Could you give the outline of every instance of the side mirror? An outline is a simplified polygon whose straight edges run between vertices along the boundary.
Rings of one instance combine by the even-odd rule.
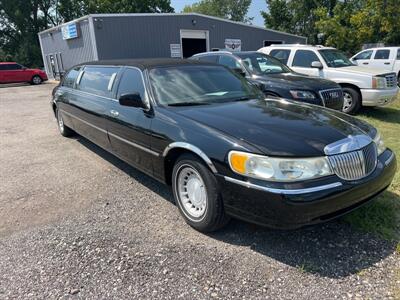
[[[133,107],[146,108],[146,107],[139,93],[134,93],[130,94],[124,94],[119,97],[119,101],[120,105],[125,106]]]
[[[323,67],[322,63],[318,61],[314,61],[311,63],[311,67],[313,68],[322,69]]]
[[[246,76],[246,73],[240,68],[232,68],[232,72],[233,71],[238,74],[244,77]]]

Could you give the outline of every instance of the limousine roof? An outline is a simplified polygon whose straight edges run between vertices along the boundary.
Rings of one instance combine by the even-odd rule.
[[[187,65],[216,65],[212,63],[203,62],[195,60],[170,58],[157,58],[155,59],[127,59],[119,60],[121,59],[115,60],[101,60],[97,61],[87,62],[77,65],[78,66],[94,65],[111,66],[131,66],[136,67],[143,70],[146,69],[150,69],[156,67],[166,66]]]

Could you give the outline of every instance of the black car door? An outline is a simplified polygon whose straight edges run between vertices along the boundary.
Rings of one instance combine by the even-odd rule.
[[[105,149],[110,149],[110,145],[107,134],[104,117],[114,99],[111,96],[113,84],[120,69],[119,67],[99,66],[86,66],[81,72],[78,77],[75,91],[68,101],[71,107],[70,113],[73,115],[74,128],[77,132]]]
[[[152,115],[146,112],[143,108],[124,106],[120,105],[118,100],[121,95],[139,93],[144,102],[148,100],[141,69],[131,67],[126,67],[118,81],[118,85],[116,93],[116,99],[111,104],[106,113],[106,126],[111,144],[112,151],[124,160],[145,172],[152,174],[152,161],[158,154],[150,149],[150,143],[151,135],[150,131]]]

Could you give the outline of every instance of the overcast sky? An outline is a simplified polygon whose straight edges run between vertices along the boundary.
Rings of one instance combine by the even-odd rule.
[[[264,0],[252,0],[252,2],[248,12],[248,16],[250,17],[254,17],[253,22],[252,20],[253,25],[261,26],[263,27],[264,26],[264,22],[262,17],[260,13],[260,11],[265,11],[266,9],[266,1]],[[177,13],[181,12],[184,6],[190,4],[192,4],[199,1],[193,0],[171,0],[171,4],[174,8]]]

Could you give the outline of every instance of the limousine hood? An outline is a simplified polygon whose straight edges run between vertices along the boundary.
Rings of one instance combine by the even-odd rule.
[[[323,109],[316,106],[295,104],[291,101],[281,100],[252,100],[246,101],[198,106],[176,108],[177,113],[227,135],[250,144],[258,148],[260,152],[266,155],[303,157],[324,155],[324,147],[329,144],[351,135],[368,134],[373,137],[376,131],[372,126],[332,110]]]

